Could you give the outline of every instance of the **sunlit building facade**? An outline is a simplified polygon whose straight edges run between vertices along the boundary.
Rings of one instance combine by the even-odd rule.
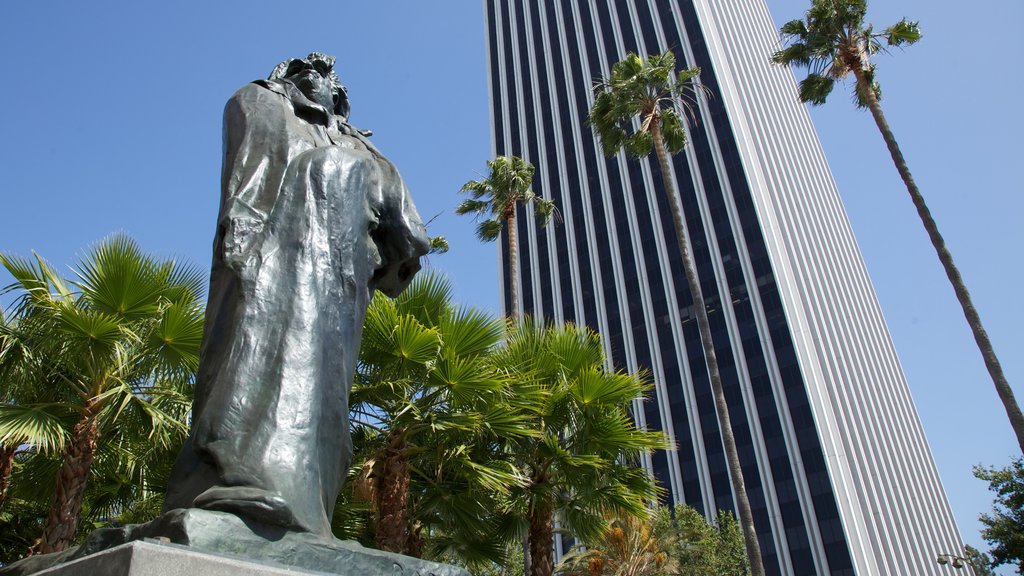
[[[934,562],[938,553],[962,550],[962,544],[880,308],[818,140],[789,71],[769,65],[768,56],[777,47],[776,30],[763,0],[485,0],[494,154],[523,156],[538,167],[533,189],[556,202],[562,222],[545,228],[520,213],[520,302],[510,302],[506,278],[504,308],[593,327],[603,335],[609,363],[620,369],[649,371],[655,384],[655,398],[634,408],[639,423],[668,432],[679,448],[652,456],[649,463],[672,501],[689,504],[711,517],[716,509],[733,509],[733,495],[697,327],[656,162],[604,157],[584,119],[593,100],[592,84],[628,52],[650,54],[672,49],[679,64],[702,67],[701,81],[715,96],[700,102],[690,123],[690,145],[674,158],[672,176],[680,192],[690,242],[707,302],[734,428],[767,573],[792,575],[915,575],[956,573]]]

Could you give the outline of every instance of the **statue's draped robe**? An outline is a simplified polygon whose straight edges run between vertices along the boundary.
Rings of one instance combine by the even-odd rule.
[[[348,400],[366,307],[375,288],[396,296],[416,272],[429,240],[398,172],[361,134],[305,97],[289,81],[259,81],[241,88],[226,105],[224,130],[225,148],[220,209],[190,438],[177,459],[169,484],[165,509],[196,507],[229,511],[267,523],[329,535],[330,517],[351,457],[348,417]]]

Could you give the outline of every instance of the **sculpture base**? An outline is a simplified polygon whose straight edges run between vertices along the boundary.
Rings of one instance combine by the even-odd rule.
[[[228,513],[193,509],[173,510],[146,524],[97,530],[77,549],[55,554],[30,557],[0,570],[0,575],[11,576],[34,574],[58,576],[77,576],[81,574],[109,574],[113,576],[148,574],[159,576],[209,574],[273,574],[313,573],[337,575],[468,576],[467,572],[459,568],[366,548],[355,542],[319,537],[308,533],[292,532],[242,519]],[[167,567],[173,571],[156,571],[152,567],[136,572],[131,561],[124,569],[125,554],[130,560],[133,556],[166,559],[168,554],[188,555],[188,562],[209,562],[209,566],[181,571],[177,565]],[[267,572],[233,572],[234,565],[256,564]],[[161,539],[181,546],[137,542],[145,539]],[[153,547],[161,549],[159,554],[150,552]],[[74,571],[77,565],[86,571]]]
[[[270,565],[244,561],[197,551],[179,545],[156,543],[149,541],[136,541],[122,545],[38,572],[36,576],[228,576],[295,576],[315,573]]]

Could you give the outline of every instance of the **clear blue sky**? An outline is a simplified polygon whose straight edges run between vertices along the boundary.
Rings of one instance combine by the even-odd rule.
[[[9,73],[0,102],[0,250],[27,256],[33,249],[60,267],[73,261],[83,248],[114,231],[128,231],[148,250],[208,266],[218,199],[222,105],[241,84],[266,76],[278,61],[317,50],[338,55],[338,72],[349,87],[355,125],[375,130],[374,140],[401,170],[425,219],[438,215],[429,229],[448,238],[453,250],[429,263],[451,275],[460,302],[497,310],[496,250],[476,243],[471,222],[451,215],[461,183],[480,176],[490,153],[482,0],[302,2],[303,15],[283,1],[57,2],[8,2],[0,13],[0,50]],[[954,255],[1019,397],[1024,402],[1024,300],[1018,295],[1024,282],[1024,184],[1016,172],[1022,156],[1021,76],[1006,69],[1014,56],[1024,5],[1015,0],[977,0],[969,4],[913,0],[874,1],[868,18],[881,27],[904,15],[921,20],[925,36],[920,45],[878,60],[886,113]],[[964,539],[981,548],[976,516],[992,504],[985,485],[971,476],[972,464],[1006,464],[1017,449],[1012,433],[945,277],[868,114],[854,109],[847,94],[837,92],[827,106],[811,111],[873,279]],[[807,0],[767,0],[777,22],[800,16]]]

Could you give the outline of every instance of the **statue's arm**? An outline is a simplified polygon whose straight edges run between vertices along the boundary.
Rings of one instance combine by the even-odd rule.
[[[227,103],[224,114],[224,155],[221,204],[219,217],[217,247],[228,264],[244,262],[255,246],[259,244],[267,218],[277,199],[284,169],[288,159],[288,124],[286,114],[291,113],[288,104],[281,96],[255,84],[249,84],[238,91]]]
[[[374,275],[374,288],[394,298],[406,287],[420,267],[419,258],[427,253],[429,246],[429,238],[417,210],[401,177],[393,165],[382,156],[378,156],[382,177],[382,193],[379,206],[373,206],[374,212],[378,214],[378,225],[371,235],[381,258],[381,263]]]

